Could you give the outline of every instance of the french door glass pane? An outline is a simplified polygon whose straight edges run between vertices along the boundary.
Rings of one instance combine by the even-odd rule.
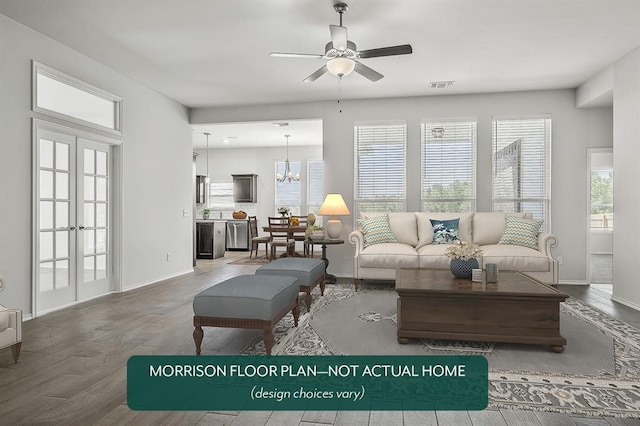
[[[84,196],[85,200],[89,201],[90,200],[95,200],[94,178],[95,177],[89,176],[85,176],[84,179]]]
[[[84,235],[84,252],[87,254],[94,254],[95,252],[95,237],[94,232],[96,231],[84,229],[86,230],[83,231]]]
[[[40,170],[40,198],[53,198],[53,172],[45,170]]]
[[[45,262],[40,264],[40,271],[39,275],[40,291],[47,291],[53,289],[53,270],[54,265],[53,262]]]
[[[40,250],[39,257],[41,260],[46,259],[53,259],[54,254],[53,245],[53,232],[49,232],[41,231],[40,234]]]
[[[65,172],[56,172],[56,199],[69,199],[69,173]]]
[[[69,227],[69,203],[65,201],[56,201],[56,228]]]
[[[58,288],[69,287],[70,283],[69,278],[69,261],[67,260],[55,261],[56,268],[55,271],[55,287]]]
[[[53,228],[53,201],[40,201],[40,229],[49,229]]]
[[[99,255],[97,256],[96,257],[96,279],[106,278],[106,267],[107,255]]]
[[[53,154],[54,144],[51,140],[40,139],[40,167],[45,168],[53,168]]]
[[[106,227],[107,225],[107,205],[105,204],[96,204],[96,226],[99,227]]]
[[[102,253],[106,252],[106,235],[107,237],[106,229],[99,229],[95,231],[96,233],[96,240],[95,249],[97,253]]]
[[[94,152],[94,150],[88,149],[84,149],[84,173],[87,174],[95,174]]]
[[[86,227],[93,227],[95,226],[94,215],[95,208],[95,204],[91,202],[85,202],[84,205],[84,223]]]
[[[107,174],[107,152],[97,151],[96,154],[96,174],[106,176]]]
[[[96,180],[96,200],[101,201],[106,201],[107,199],[107,179],[102,177],[97,177]]]
[[[56,143],[56,170],[64,170],[69,171],[69,146],[64,143]]]
[[[55,236],[56,246],[56,250],[55,254],[57,259],[67,257],[69,256],[69,231],[56,231]]]
[[[94,256],[88,256],[84,258],[84,283],[94,281],[94,273],[95,261]]]

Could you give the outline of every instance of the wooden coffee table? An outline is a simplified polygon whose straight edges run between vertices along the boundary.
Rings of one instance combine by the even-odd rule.
[[[500,272],[497,283],[484,284],[467,280],[454,278],[449,270],[429,269],[398,269],[396,273],[396,290],[398,294],[398,343],[406,344],[413,338],[424,338],[538,344],[549,345],[551,352],[562,352],[567,340],[560,335],[559,324],[560,319],[559,304],[570,296],[519,272]]]

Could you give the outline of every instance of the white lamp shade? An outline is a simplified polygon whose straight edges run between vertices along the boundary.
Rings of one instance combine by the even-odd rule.
[[[341,221],[335,216],[343,216],[350,215],[350,211],[347,207],[341,194],[327,194],[323,203],[318,212],[319,215],[328,216],[332,218],[328,220],[325,226],[329,239],[337,239],[341,236],[342,225]]]
[[[334,75],[341,77],[346,76],[353,72],[355,66],[355,62],[351,59],[343,57],[337,57],[328,61],[326,65],[329,72]]]

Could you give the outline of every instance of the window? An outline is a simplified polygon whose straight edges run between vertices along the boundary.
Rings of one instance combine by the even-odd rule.
[[[34,61],[33,66],[33,110],[45,114],[87,126],[96,129],[118,134],[122,134],[121,123],[122,99],[87,83],[54,69]]]
[[[276,180],[275,200],[276,208],[283,207],[290,207],[290,215],[300,215],[301,211],[301,181],[292,180],[291,182],[287,181],[281,182]],[[297,174],[301,175],[301,162],[290,161],[290,167],[294,176]],[[285,170],[285,162],[278,161],[275,165],[274,181],[278,173],[283,175]]]
[[[379,122],[375,123],[356,123],[354,130],[355,163],[354,168],[355,183],[354,194],[355,202],[354,211],[354,218],[358,218],[361,212],[383,212],[404,211],[406,207],[406,124],[395,122],[390,123]]]
[[[591,169],[590,190],[590,226],[591,230],[611,231],[613,228],[613,170],[609,168],[605,169]]]
[[[477,125],[476,121],[449,120],[445,121],[430,121],[422,122],[422,155],[421,184],[422,210],[433,212],[464,212],[475,211],[476,205],[475,199],[476,195],[476,159]]]
[[[505,212],[531,212],[534,218],[544,220],[543,229],[549,230],[550,210],[550,168],[551,136],[551,117],[547,115],[542,117],[515,119],[492,119],[493,137],[493,210]]]
[[[324,200],[323,179],[323,160],[309,160],[307,166],[308,187],[307,194],[307,209],[309,213],[317,213]]]

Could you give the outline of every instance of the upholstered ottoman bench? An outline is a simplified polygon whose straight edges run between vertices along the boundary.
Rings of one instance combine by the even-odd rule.
[[[325,276],[325,263],[322,259],[303,258],[287,257],[277,259],[258,268],[255,273],[257,275],[277,275],[292,276],[298,278],[299,287],[301,292],[306,292],[305,300],[307,311],[310,311],[312,300],[311,292],[319,283],[320,287],[321,295],[324,295],[325,284],[324,280]]]
[[[263,275],[243,275],[228,279],[201,292],[194,297],[193,306],[194,313],[193,322],[195,329],[193,333],[197,355],[201,354],[201,345],[203,338],[202,326],[256,329],[262,329],[264,333],[264,341],[267,354],[270,355],[274,343],[273,328],[290,310],[293,314],[295,327],[298,325],[299,311],[298,299],[299,291],[298,279],[293,276]]]

